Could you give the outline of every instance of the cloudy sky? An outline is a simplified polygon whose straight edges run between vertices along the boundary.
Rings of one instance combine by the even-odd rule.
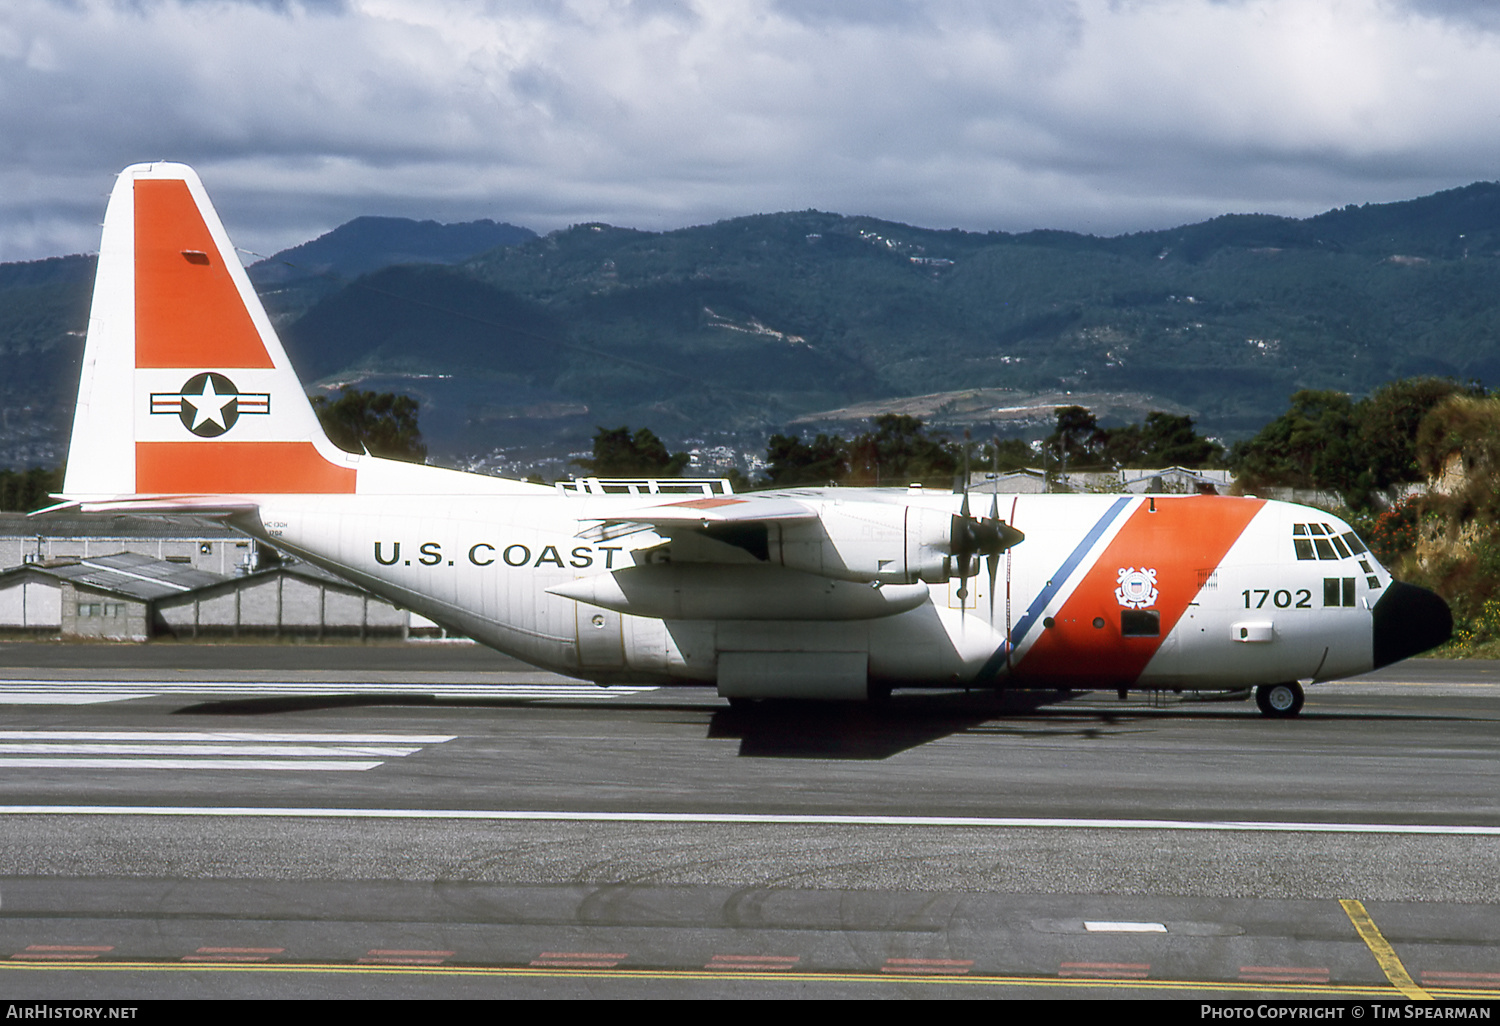
[[[492,216],[543,231],[590,219],[657,230],[749,213],[813,207],[938,227],[1017,230],[1051,226],[1110,235],[1249,210],[1303,216],[1348,203],[1396,201],[1500,175],[1500,5],[1491,0],[427,0],[5,0],[0,9],[0,261],[93,250],[113,173],[131,162],[169,157],[196,165],[237,243],[263,253],[303,241],[363,212],[453,220]]]

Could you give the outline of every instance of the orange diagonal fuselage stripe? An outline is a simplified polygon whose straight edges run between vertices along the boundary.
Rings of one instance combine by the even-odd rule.
[[[273,365],[185,181],[144,179],[135,183],[136,366],[140,368],[269,368]]]
[[[1017,677],[1096,686],[1126,686],[1136,681],[1201,589],[1203,578],[1212,573],[1264,504],[1263,500],[1211,497],[1158,497],[1153,502],[1142,502],[1053,617],[1053,626],[1044,630],[1017,667]],[[1125,637],[1121,636],[1121,605],[1115,594],[1121,569],[1155,569],[1158,597],[1152,608],[1160,614],[1159,637]],[[1094,627],[1095,618],[1103,621],[1103,627]]]
[[[188,442],[136,442],[136,491],[145,494],[225,494],[354,493],[356,470],[329,463],[310,442],[236,442],[196,441]]]

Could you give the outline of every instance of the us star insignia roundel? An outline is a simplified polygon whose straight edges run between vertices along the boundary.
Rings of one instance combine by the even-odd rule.
[[[1117,580],[1116,598],[1120,606],[1130,608],[1145,608],[1155,605],[1158,597],[1158,590],[1156,586],[1156,569],[1143,567],[1139,569],[1129,568],[1120,568]]]
[[[151,393],[151,414],[177,414],[185,428],[199,437],[216,437],[230,430],[243,414],[269,414],[270,398],[269,393],[242,393],[228,377],[216,372],[202,372],[191,376],[177,393]]]

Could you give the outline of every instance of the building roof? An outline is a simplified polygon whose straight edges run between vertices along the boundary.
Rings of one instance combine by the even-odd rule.
[[[244,536],[221,524],[195,517],[177,516],[144,517],[109,514],[62,513],[33,516],[24,513],[0,512],[0,537],[99,538],[119,539],[170,538],[199,539],[238,539]]]
[[[211,580],[163,597],[171,598],[189,591],[204,593],[195,597],[204,598],[258,582],[274,579],[279,576],[300,578],[323,586],[336,588],[349,593],[369,595],[366,590],[342,577],[307,563],[299,561],[287,561],[252,573],[226,577],[213,574],[200,574]]]
[[[134,553],[124,552],[113,555],[85,558],[51,565],[40,563],[27,564],[17,569],[42,573],[74,584],[145,601],[152,601],[225,581],[226,577],[193,568],[187,565],[159,560]]]

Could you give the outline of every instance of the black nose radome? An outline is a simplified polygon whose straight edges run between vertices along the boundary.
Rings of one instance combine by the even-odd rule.
[[[1373,647],[1374,667],[1379,668],[1431,649],[1448,640],[1452,632],[1452,615],[1446,602],[1438,595],[1426,589],[1393,580],[1373,608]]]

